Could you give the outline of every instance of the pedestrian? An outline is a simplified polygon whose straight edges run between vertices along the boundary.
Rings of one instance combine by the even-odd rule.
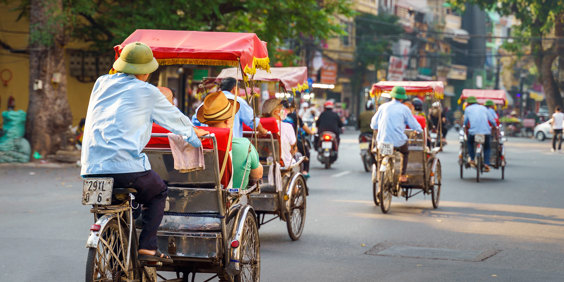
[[[561,151],[562,139],[563,128],[564,116],[560,108],[560,106],[556,106],[555,111],[550,121],[550,122],[552,126],[553,134],[552,147],[551,151],[553,152],[556,151],[556,145],[557,139],[559,140],[558,145],[558,150]]]

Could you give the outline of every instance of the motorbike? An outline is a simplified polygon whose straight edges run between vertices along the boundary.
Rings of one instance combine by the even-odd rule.
[[[440,137],[438,134],[438,130],[435,128],[433,128],[429,133],[431,148],[440,147]]]
[[[329,169],[332,163],[333,163],[337,160],[338,152],[337,135],[334,133],[329,131],[325,131],[320,133],[320,135],[316,138],[317,140],[316,149],[318,153],[317,156],[318,161],[324,164],[325,168]]]
[[[372,138],[373,133],[361,133],[359,136],[359,142],[361,161],[362,159],[364,170],[367,172],[371,171],[372,164],[375,163],[373,155],[370,153]]]

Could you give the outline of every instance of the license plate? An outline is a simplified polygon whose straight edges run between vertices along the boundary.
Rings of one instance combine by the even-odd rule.
[[[385,143],[380,143],[379,146],[379,150],[381,155],[392,155],[393,153],[393,144]]]
[[[322,148],[325,149],[331,149],[332,147],[332,142],[322,142]]]
[[[87,178],[83,180],[83,184],[82,205],[110,205],[111,203],[114,178]]]
[[[361,143],[359,143],[359,146],[361,150],[367,150],[369,147],[369,143],[365,142]]]

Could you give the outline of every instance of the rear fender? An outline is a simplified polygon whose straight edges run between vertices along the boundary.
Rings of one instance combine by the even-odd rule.
[[[86,248],[97,248],[100,236],[100,232],[104,230],[106,226],[110,221],[111,220],[117,216],[114,214],[107,214],[109,215],[104,215],[97,220],[95,224],[100,225],[100,229],[97,231],[91,231],[86,244]]]
[[[240,244],[242,241],[242,237],[244,229],[245,219],[249,213],[250,215],[256,219],[256,214],[253,208],[249,205],[242,205],[236,208],[238,209],[235,219],[234,227],[231,233],[230,240],[226,243],[228,243],[229,253],[229,261],[227,265],[226,271],[231,275],[235,275],[239,273],[241,269],[240,260],[241,262],[241,257],[240,246],[236,248],[231,248],[231,242],[237,240]]]

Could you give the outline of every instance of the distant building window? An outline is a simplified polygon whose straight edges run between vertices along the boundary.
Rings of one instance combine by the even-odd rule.
[[[348,47],[348,46],[352,46],[353,34],[353,23],[351,22],[343,22],[344,27],[344,31],[347,33],[341,37],[341,39],[342,45]]]

